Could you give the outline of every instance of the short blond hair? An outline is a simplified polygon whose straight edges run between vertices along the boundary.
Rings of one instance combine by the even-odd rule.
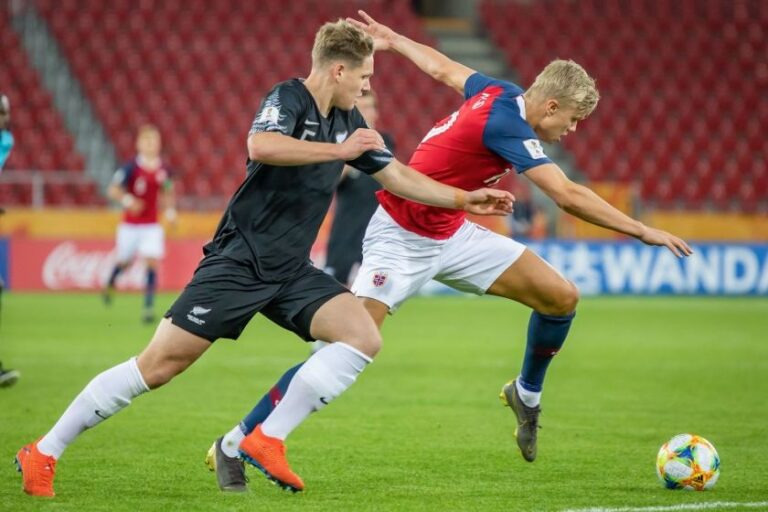
[[[596,87],[594,79],[588,75],[584,68],[574,61],[557,59],[551,62],[539,73],[534,82],[525,93],[526,97],[552,98],[562,102],[564,106],[575,107],[578,116],[584,118],[593,112],[599,100],[599,93]]]
[[[374,50],[374,43],[371,37],[347,21],[341,19],[334,23],[328,22],[319,29],[316,35],[312,51],[312,57],[313,65],[323,65],[335,60],[342,60],[347,62],[353,67],[360,66],[365,58],[372,55]]]

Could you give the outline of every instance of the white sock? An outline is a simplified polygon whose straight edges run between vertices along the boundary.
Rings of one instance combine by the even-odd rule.
[[[223,437],[221,444],[222,452],[228,457],[233,458],[239,456],[239,444],[245,436],[240,424],[238,424]]]
[[[515,382],[518,394],[521,400],[526,406],[531,407],[535,407],[540,404],[541,396],[542,392],[536,392],[527,390],[521,386],[520,381],[520,377],[518,377]]]
[[[139,370],[135,357],[127,361],[105,371],[93,378],[69,406],[54,426],[36,445],[41,453],[59,458],[67,446],[83,431],[94,426],[128,406],[132,399],[149,390]]]
[[[322,408],[353,384],[357,377],[372,360],[360,351],[342,342],[335,342],[313,354],[298,371],[290,383],[282,400],[262,424],[261,429],[265,435],[283,440],[305,419],[313,412]]]

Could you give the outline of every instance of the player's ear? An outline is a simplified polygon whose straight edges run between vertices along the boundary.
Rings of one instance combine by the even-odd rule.
[[[346,69],[344,63],[340,62],[337,62],[333,64],[332,69],[332,75],[333,77],[337,82],[341,80],[343,74]]]
[[[546,115],[551,116],[555,115],[559,109],[560,105],[558,100],[551,98],[546,100],[545,109]]]

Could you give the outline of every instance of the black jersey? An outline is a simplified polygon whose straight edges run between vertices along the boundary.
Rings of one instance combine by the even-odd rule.
[[[345,162],[341,160],[295,166],[278,166],[268,165],[248,159],[245,179],[229,202],[212,241],[204,247],[205,254],[218,254],[232,259],[251,263],[258,277],[265,281],[275,282],[290,279],[309,259],[310,250],[331,202],[336,185]],[[313,98],[300,79],[293,79],[276,85],[267,95],[258,112],[249,133],[276,132],[301,140],[330,143],[341,143],[357,129],[368,127],[356,107],[348,112],[333,107],[327,118],[322,116]],[[391,152],[387,151],[369,151],[346,163],[367,174],[374,174],[390,163],[394,158]]]

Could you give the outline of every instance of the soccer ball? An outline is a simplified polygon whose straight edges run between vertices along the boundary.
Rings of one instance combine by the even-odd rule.
[[[660,448],[656,461],[656,469],[658,477],[666,488],[671,489],[705,490],[713,487],[719,478],[720,468],[720,460],[716,450],[712,444],[701,436],[690,434],[680,434],[673,437]]]

